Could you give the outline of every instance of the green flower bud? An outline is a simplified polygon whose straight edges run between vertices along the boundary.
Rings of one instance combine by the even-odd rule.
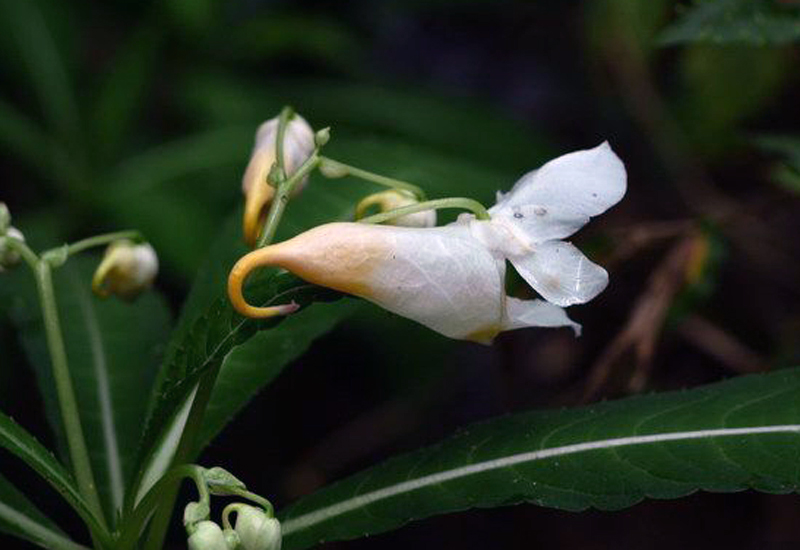
[[[9,227],[11,222],[11,218],[10,213],[5,203],[0,202],[0,235],[5,233]]]
[[[207,503],[197,502],[191,502],[184,508],[183,522],[187,529],[191,529],[195,525],[205,520],[207,520],[210,514],[210,510]]]
[[[251,506],[243,505],[237,509],[235,529],[240,538],[242,550],[280,550],[282,541],[280,522],[276,518],[268,517],[261,509]]]
[[[319,130],[315,134],[315,144],[318,149],[326,144],[327,144],[330,138],[330,126]]]
[[[188,546],[189,550],[231,550],[221,529],[216,523],[206,520],[195,525],[193,533],[188,537]]]
[[[8,239],[15,239],[21,241],[25,240],[23,235],[20,231],[13,227],[8,227],[4,235],[0,235],[0,272],[4,271],[5,269],[14,267],[19,263],[20,259],[19,253],[10,246],[7,242]]]

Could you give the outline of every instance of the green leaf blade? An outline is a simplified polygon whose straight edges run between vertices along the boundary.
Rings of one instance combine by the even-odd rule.
[[[344,480],[299,501],[282,514],[286,548],[306,548],[325,540],[347,539],[392,529],[412,520],[473,507],[489,507],[523,502],[575,511],[591,508],[614,510],[628,507],[646,498],[676,498],[697,491],[729,492],[750,489],[773,493],[797,492],[799,486],[800,430],[800,368],[764,375],[743,377],[697,389],[627,399],[572,410],[525,413],[478,424],[433,447],[402,456]]]
[[[79,493],[72,477],[47,449],[23,428],[3,413],[0,413],[0,446],[22,460],[54,488],[90,527],[96,533],[104,532],[94,517],[87,504]]]
[[[29,541],[44,548],[57,548],[63,550],[87,550],[84,546],[75,543],[64,533],[16,488],[7,479],[0,475],[0,530],[9,534]]]
[[[97,262],[93,259],[77,257],[72,259],[53,275],[66,349],[93,471],[103,501],[112,518],[122,505],[126,479],[133,475],[135,456],[147,406],[144,396],[150,393],[159,356],[163,350],[170,323],[170,313],[164,300],[153,292],[145,293],[133,303],[124,303],[117,299],[100,300],[91,293],[91,278]],[[44,399],[49,421],[56,435],[62,455],[66,456],[63,441],[63,429],[42,325],[32,287],[22,287],[20,301],[11,314],[20,329],[25,350],[35,370]]]

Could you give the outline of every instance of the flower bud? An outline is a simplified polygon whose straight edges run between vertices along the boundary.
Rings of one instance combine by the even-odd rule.
[[[230,550],[222,529],[216,523],[206,520],[200,522],[194,526],[193,530],[188,539],[188,546],[189,550]]]
[[[385,191],[371,195],[362,200],[356,207],[356,218],[358,219],[364,216],[367,209],[373,206],[378,206],[381,213],[399,208],[414,205],[420,202],[413,193],[405,190],[395,189]],[[435,210],[433,209],[406,215],[386,221],[386,225],[391,225],[409,227],[432,227],[436,225],[437,218]]]
[[[254,246],[263,225],[267,210],[276,190],[268,183],[268,176],[277,158],[277,145],[279,118],[275,117],[263,123],[257,131],[255,145],[242,181],[242,186],[246,199],[243,228],[245,240],[249,246]],[[296,114],[289,121],[284,135],[283,152],[286,177],[290,177],[315,151],[315,133],[307,122],[300,116]],[[294,189],[295,193],[299,192],[307,181],[307,176]]]
[[[203,521],[208,519],[210,513],[209,504],[202,502],[189,502],[184,510],[183,522],[187,529]]]
[[[260,509],[250,506],[243,505],[237,509],[237,515],[235,527],[236,532],[239,536],[242,550],[280,550],[282,540],[280,522],[276,519],[268,516]]]
[[[158,270],[158,259],[155,251],[152,246],[146,243],[142,244],[135,244],[126,240],[120,240],[109,245],[102,261],[94,275],[92,283],[93,290],[98,296],[105,297],[114,294],[126,300],[132,300],[152,285]]]
[[[20,259],[19,253],[15,250],[3,240],[0,240],[0,272],[15,266],[19,263]],[[3,236],[7,239],[25,240],[23,235],[20,231],[13,227],[8,227],[8,228]]]
[[[0,235],[5,233],[9,227],[11,222],[11,216],[9,210],[4,202],[0,202]]]

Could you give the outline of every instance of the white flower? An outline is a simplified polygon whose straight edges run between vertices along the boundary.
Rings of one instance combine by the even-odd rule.
[[[243,505],[237,509],[237,515],[235,527],[235,532],[238,534],[242,550],[280,550],[282,542],[281,527],[279,521],[273,517],[269,517],[260,509],[250,506]]]
[[[363,217],[367,210],[373,206],[378,206],[382,212],[413,205],[418,204],[419,200],[409,191],[398,189],[392,189],[368,196],[359,203],[356,208],[356,219]],[[389,225],[409,227],[432,227],[436,225],[437,218],[435,210],[432,209],[395,218],[386,222]]]
[[[106,250],[103,260],[95,272],[92,283],[92,287],[95,293],[103,297],[113,294],[130,301],[152,285],[158,270],[158,259],[155,251],[152,246],[146,243],[142,244],[135,244],[126,240],[120,240],[111,244]]]
[[[625,168],[606,142],[593,149],[571,153],[558,158],[522,178],[507,195],[502,196],[490,211],[491,219],[484,221],[465,214],[452,224],[433,228],[413,228],[347,223],[321,225],[294,238],[247,254],[234,266],[229,279],[229,294],[236,309],[246,315],[257,317],[285,313],[281,306],[260,309],[247,305],[240,289],[249,271],[261,265],[278,265],[313,283],[368,299],[388,310],[418,322],[446,336],[486,343],[501,331],[531,326],[570,326],[578,333],[580,326],[570,320],[562,307],[591,300],[608,284],[607,272],[584,257],[573,245],[559,241],[620,200],[626,188]],[[545,300],[519,300],[505,295],[505,263],[507,259]]]
[[[246,198],[244,221],[244,232],[245,240],[250,246],[254,246],[262,227],[266,211],[276,191],[267,181],[270,170],[277,158],[277,143],[279,118],[275,117],[261,124],[257,131],[254,149],[242,180],[242,188]],[[287,177],[291,176],[311,155],[315,148],[314,132],[304,118],[295,114],[288,123],[284,137],[284,165]],[[294,190],[295,193],[299,192],[308,179],[304,179]]]

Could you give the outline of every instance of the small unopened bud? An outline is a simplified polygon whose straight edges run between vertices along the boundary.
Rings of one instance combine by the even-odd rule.
[[[102,260],[93,277],[92,286],[94,292],[101,297],[106,297],[113,294],[127,300],[132,300],[152,285],[158,270],[158,259],[155,251],[152,246],[146,243],[142,244],[135,244],[126,240],[120,240],[109,245]]]
[[[356,207],[356,219],[363,217],[368,208],[377,205],[382,213],[399,208],[414,205],[420,202],[411,192],[397,189],[393,189],[371,195],[362,200]],[[432,227],[436,225],[437,218],[435,210],[425,210],[425,211],[409,214],[385,222],[390,225],[409,227]]]
[[[208,519],[210,514],[209,504],[201,502],[189,502],[184,510],[183,520],[184,526],[190,529],[197,524]]]
[[[224,535],[223,531],[216,523],[206,520],[199,523],[193,526],[192,531],[188,539],[188,546],[189,550],[231,550]]]
[[[325,127],[325,128],[318,130],[315,135],[315,144],[317,148],[320,148],[327,144],[330,138],[330,127]]]
[[[334,179],[342,178],[348,175],[348,169],[340,163],[323,158],[320,163],[318,168],[321,174],[327,178]]]
[[[11,247],[11,245],[7,243],[7,239],[15,239],[21,241],[25,240],[23,235],[20,231],[13,227],[8,227],[6,230],[4,235],[0,232],[0,272],[17,265],[20,261],[19,253]]]
[[[258,129],[254,148],[242,181],[242,188],[246,198],[244,221],[244,232],[245,240],[250,246],[254,246],[263,225],[267,209],[273,198],[275,191],[270,182],[278,183],[276,175],[270,176],[270,172],[276,164],[279,116],[263,123]],[[283,146],[283,162],[287,179],[315,152],[315,133],[309,124],[299,115],[295,114],[289,121],[285,130]],[[307,176],[293,189],[293,194],[298,193],[307,182]]]
[[[4,234],[8,229],[10,225],[11,221],[11,216],[9,210],[4,202],[0,202],[0,235]]]
[[[243,505],[237,509],[237,515],[235,528],[240,540],[242,550],[280,550],[282,541],[280,522],[276,519],[268,516],[261,510],[251,506]]]

